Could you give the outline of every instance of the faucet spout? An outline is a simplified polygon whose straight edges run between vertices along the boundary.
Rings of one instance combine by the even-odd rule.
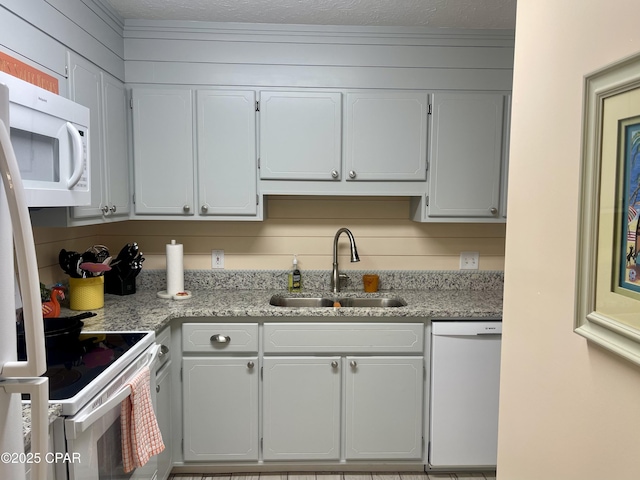
[[[339,274],[338,261],[338,241],[341,234],[345,232],[350,242],[351,262],[358,262],[360,261],[354,237],[351,231],[346,228],[340,228],[335,235],[333,245],[333,265],[331,283],[331,288],[333,293],[336,293],[340,291],[340,279],[347,276]]]

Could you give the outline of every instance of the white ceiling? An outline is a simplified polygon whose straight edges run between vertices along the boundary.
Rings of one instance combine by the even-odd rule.
[[[515,29],[516,0],[106,0],[124,19],[180,20],[195,21],[330,25],[433,27],[472,29]]]

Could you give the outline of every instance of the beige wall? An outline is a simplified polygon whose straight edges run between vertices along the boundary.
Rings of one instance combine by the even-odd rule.
[[[172,238],[184,244],[186,269],[211,269],[211,249],[225,250],[225,268],[230,270],[249,269],[290,269],[293,254],[297,253],[301,269],[330,270],[332,262],[332,242],[338,227],[348,227],[355,236],[361,260],[355,264],[349,263],[347,257],[348,242],[343,238],[340,242],[341,268],[346,269],[389,270],[396,269],[419,270],[458,270],[460,251],[480,251],[480,270],[502,270],[504,265],[504,246],[505,226],[500,224],[421,224],[409,220],[409,199],[404,197],[384,198],[365,197],[357,198],[270,197],[267,203],[267,220],[262,222],[132,221],[97,227],[63,228],[36,228],[37,250],[42,281],[49,284],[64,276],[56,263],[59,249],[82,251],[95,243],[104,243],[115,256],[121,246],[136,240],[146,257],[145,268],[165,268],[164,247]]]
[[[509,219],[506,242],[504,322],[498,469],[498,480],[580,479],[638,479],[640,474],[640,369],[594,346],[572,332],[574,321],[574,294],[583,75],[640,50],[637,0],[565,0],[518,0],[509,184]]]

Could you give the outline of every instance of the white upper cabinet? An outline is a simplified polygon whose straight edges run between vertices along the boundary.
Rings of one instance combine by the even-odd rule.
[[[259,108],[260,126],[260,179],[307,180],[337,180],[341,177],[342,123],[341,92],[287,91],[261,91]]]
[[[253,91],[198,90],[196,95],[197,101],[197,138],[199,215],[257,215],[257,200],[256,114],[255,109],[256,95]]]
[[[366,180],[399,181],[408,180],[426,180],[428,115],[428,94],[424,92],[375,92],[347,93],[346,98],[345,152],[346,158],[346,179],[351,181]]]
[[[192,91],[187,88],[133,88],[134,175],[135,187],[135,214],[193,215],[195,211],[193,140]]]
[[[123,215],[127,216],[130,212],[130,202],[131,198],[129,178],[130,178],[127,136],[127,97],[125,88],[123,83],[107,74],[101,73],[104,97],[105,171],[106,176],[108,213],[103,209],[103,213],[110,216]]]
[[[505,96],[501,94],[485,93],[434,93],[432,109],[433,110],[429,186],[429,198],[426,215],[430,217],[491,217],[500,218],[501,182],[502,167],[505,151],[503,143],[505,115]]]
[[[94,217],[101,216],[106,193],[103,152],[104,136],[102,130],[103,122],[102,118],[103,110],[100,70],[90,62],[75,54],[70,54],[69,77],[70,99],[88,108],[90,112],[89,144],[91,167],[91,205],[71,208],[73,218]]]
[[[71,208],[72,219],[86,219],[96,217],[107,220],[127,220],[130,209],[129,162],[127,145],[126,98],[124,84],[78,55],[70,53],[69,79],[70,98],[90,109],[90,156],[92,164],[91,173],[91,205]]]

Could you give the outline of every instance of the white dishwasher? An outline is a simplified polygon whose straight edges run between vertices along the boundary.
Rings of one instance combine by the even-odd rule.
[[[495,467],[497,458],[497,444],[500,358],[502,321],[452,321],[432,321],[431,344],[430,422],[429,464],[434,467],[449,467],[484,466]]]

